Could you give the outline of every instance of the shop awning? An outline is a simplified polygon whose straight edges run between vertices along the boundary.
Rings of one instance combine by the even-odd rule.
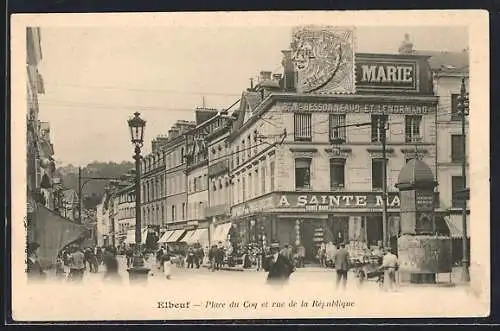
[[[177,242],[182,235],[184,234],[185,230],[179,229],[181,230],[174,230],[174,232],[167,238],[165,242],[168,243],[170,243]]]
[[[184,239],[183,241],[185,241],[188,245],[197,243],[198,242],[203,246],[207,245],[208,243],[208,229],[204,228],[205,229],[200,229],[192,230],[192,232],[190,236]]]
[[[82,225],[76,224],[50,210],[41,204],[36,204],[35,206],[33,223],[34,227],[34,238],[29,238],[40,244],[39,254],[39,258],[42,265],[45,266],[55,264],[58,252],[66,246],[85,236],[87,229]]]
[[[131,229],[127,231],[126,239],[125,239],[124,243],[129,244],[135,244],[135,229]],[[145,244],[146,242],[147,237],[148,233],[148,229],[147,228],[143,228],[141,231],[141,244]]]
[[[194,234],[196,230],[191,230],[187,231],[185,236],[179,241],[187,243],[190,241],[191,236],[193,236],[193,234]]]
[[[231,228],[231,223],[226,223],[218,225],[215,229],[214,233],[211,239],[212,243],[225,242]]]
[[[170,230],[168,231],[167,231],[162,235],[158,241],[158,243],[166,243],[169,241],[167,241],[171,235],[176,231],[174,230]]]
[[[462,227],[462,218],[460,217],[446,217],[445,219],[450,231],[450,236],[453,238],[462,238],[463,234]],[[467,237],[470,238],[470,223],[468,218],[467,220],[467,225],[466,223],[467,229]]]

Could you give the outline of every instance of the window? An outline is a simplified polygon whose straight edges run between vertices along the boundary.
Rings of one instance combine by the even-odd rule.
[[[172,220],[176,220],[176,214],[175,205],[172,205],[171,208],[171,214]]]
[[[345,182],[345,160],[343,159],[331,159],[330,162],[330,186],[332,190],[340,188],[344,188]]]
[[[462,191],[465,187],[464,182],[464,178],[461,176],[452,176],[452,207],[455,208],[463,208],[464,202],[461,195],[463,195],[464,194],[459,191]]]
[[[375,189],[382,189],[383,187],[383,159],[372,159],[372,188]]]
[[[461,120],[461,116],[459,112],[458,111],[458,98],[459,94],[451,94],[451,119],[452,121],[456,121]]]
[[[250,170],[249,169],[247,182],[248,186],[248,197],[250,200],[253,196],[253,188],[252,171]]]
[[[248,151],[247,153],[249,159],[251,157],[252,147],[251,137],[249,134],[247,138],[248,144]]]
[[[332,141],[340,138],[341,139],[346,140],[346,127],[338,127],[341,126],[345,126],[346,117],[345,115],[331,114],[330,113],[329,120],[329,133],[330,141]]]
[[[464,158],[463,142],[464,136],[462,135],[451,135],[452,142],[451,151],[452,162],[463,162]]]
[[[184,151],[184,147],[181,147],[180,151],[181,159],[181,163],[184,163],[184,157],[185,159]]]
[[[236,155],[236,166],[240,165],[239,164],[240,157],[239,156],[240,151],[239,150],[239,146],[236,146],[236,150],[235,155],[236,153],[235,157]]]
[[[258,174],[259,174],[258,167],[255,167],[254,180],[254,196],[258,196],[259,194],[259,186],[258,188],[259,183],[259,179]]]
[[[183,202],[182,205],[181,216],[182,214],[182,220],[185,220],[186,216],[185,214],[186,212],[186,203]]]
[[[241,148],[242,156],[241,154],[242,164],[245,160],[245,139],[243,139],[243,141],[241,143],[242,147]]]
[[[242,174],[242,201],[246,201],[246,189],[245,185],[246,181],[246,177],[245,174]]]
[[[408,115],[406,116],[405,117],[405,142],[408,143],[412,143],[420,141],[421,137],[420,130],[422,120],[422,116],[414,115]]]
[[[262,195],[266,193],[266,171],[265,164],[262,164],[261,171],[261,193]]]
[[[270,160],[270,191],[273,192],[275,188],[275,163],[273,159],[271,162]]]
[[[384,128],[384,123],[387,121],[388,117],[387,115],[372,115],[371,118],[371,141],[374,142],[381,142],[383,132]]]
[[[296,189],[310,189],[310,169],[311,159],[305,158],[295,159],[295,183]]]
[[[196,178],[193,178],[193,192],[196,192],[197,188]]]
[[[295,141],[312,141],[312,114],[306,114],[294,113],[294,131]]]

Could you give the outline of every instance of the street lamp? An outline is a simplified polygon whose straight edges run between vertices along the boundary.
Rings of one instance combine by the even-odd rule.
[[[462,163],[463,193],[462,218],[462,246],[463,252],[462,265],[463,269],[462,276],[462,281],[468,282],[470,281],[469,266],[468,251],[467,228],[467,197],[465,196],[467,191],[466,178],[467,157],[466,156],[466,143],[465,126],[466,118],[469,114],[469,94],[466,89],[465,84],[465,76],[461,82],[460,94],[457,99],[458,103],[457,108],[458,113],[461,117],[462,141],[463,156]]]
[[[141,244],[142,240],[141,235],[141,199],[140,176],[141,147],[143,146],[143,138],[146,121],[140,118],[140,113],[135,111],[134,117],[128,120],[131,136],[131,141],[135,146],[135,153],[134,157],[135,161],[135,188],[136,192],[135,205],[136,220],[135,227],[135,250],[132,267],[128,269],[130,281],[139,281],[143,282],[147,280],[149,269],[144,264],[144,258],[141,249]]]

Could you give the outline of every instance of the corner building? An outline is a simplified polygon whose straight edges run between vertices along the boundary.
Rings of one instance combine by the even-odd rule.
[[[374,245],[383,239],[382,205],[383,167],[381,138],[384,118],[389,125],[386,135],[388,230],[391,242],[395,246],[399,229],[399,197],[395,186],[400,170],[408,160],[417,157],[436,170],[436,115],[437,99],[433,91],[431,70],[426,56],[385,54],[355,54],[356,92],[351,94],[306,93],[296,90],[297,75],[291,62],[291,52],[283,51],[284,77],[278,80],[265,75],[254,90],[243,94],[237,121],[230,136],[232,147],[231,175],[233,179],[233,205],[230,211],[234,226],[244,242],[260,240],[268,244],[274,241],[296,245],[302,244],[306,250],[306,260],[314,260],[320,243],[331,241],[335,243],[356,241]]]

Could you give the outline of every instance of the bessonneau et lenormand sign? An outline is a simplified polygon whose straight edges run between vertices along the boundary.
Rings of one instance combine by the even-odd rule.
[[[409,114],[420,115],[431,114],[436,111],[436,105],[431,103],[427,104],[383,103],[367,103],[355,102],[349,103],[345,102],[327,103],[321,103],[317,102],[313,103],[309,102],[284,102],[281,104],[283,112],[321,112],[338,114],[353,113],[387,114]]]
[[[306,194],[296,193],[282,194],[279,199],[277,208],[303,208],[306,210],[314,211],[329,210],[340,208],[356,208],[379,209],[383,208],[383,197],[381,193],[375,192],[345,192],[341,193],[317,194]],[[400,201],[398,193],[390,192],[387,198],[387,206],[390,208],[400,208]]]

